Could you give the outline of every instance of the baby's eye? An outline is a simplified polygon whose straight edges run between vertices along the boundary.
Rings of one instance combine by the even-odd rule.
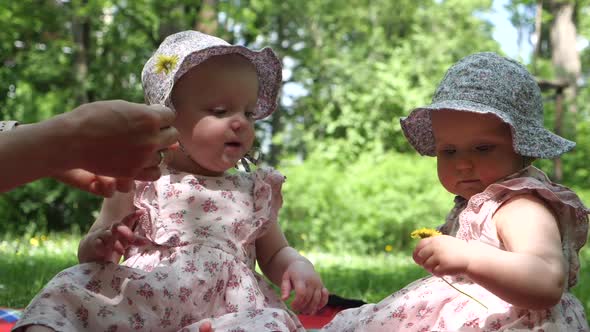
[[[456,151],[455,149],[449,148],[445,148],[447,149],[442,149],[440,150],[441,154],[446,155],[453,155]]]
[[[253,119],[255,114],[255,112],[251,111],[247,111],[246,113],[245,111],[245,116],[249,119]]]
[[[226,114],[227,110],[223,107],[215,107],[209,111],[215,115],[219,115],[218,116]]]
[[[494,146],[492,145],[481,145],[476,147],[476,150],[480,152],[489,152],[493,150],[494,148]]]

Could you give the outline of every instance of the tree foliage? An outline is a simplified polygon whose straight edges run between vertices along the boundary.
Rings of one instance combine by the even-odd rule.
[[[84,101],[119,98],[139,102],[143,100],[140,79],[142,66],[166,35],[182,30],[199,28],[206,29],[231,42],[255,48],[271,45],[283,61],[285,78],[280,110],[259,125],[260,141],[272,165],[284,167],[289,178],[284,216],[289,236],[295,238],[308,226],[297,226],[297,219],[310,226],[313,220],[340,220],[344,212],[362,222],[362,226],[351,219],[343,220],[343,230],[363,234],[352,244],[384,237],[371,251],[395,236],[403,244],[403,234],[410,226],[410,220],[431,220],[420,206],[407,208],[396,187],[428,204],[435,183],[422,183],[418,173],[405,178],[399,170],[411,172],[414,153],[405,141],[399,127],[399,119],[415,107],[427,104],[446,69],[459,58],[477,51],[500,51],[492,36],[493,26],[479,15],[490,10],[492,0],[350,0],[283,0],[142,0],[138,1],[106,0],[35,1],[7,1],[0,8],[0,118],[29,122],[38,121],[69,110]],[[0,196],[0,231],[33,232],[46,229],[68,229],[77,225],[86,230],[92,220],[100,199],[45,179]],[[589,179],[581,158],[576,156],[565,170],[570,179]],[[587,149],[590,144],[586,138],[589,120],[585,117],[568,135],[582,135],[580,147]],[[590,23],[580,14],[579,33],[588,35]],[[346,195],[333,195],[335,183],[347,182]],[[317,173],[317,183],[307,186],[298,179],[312,179],[312,173]],[[298,197],[309,197],[315,208],[294,200]],[[580,1],[579,14],[590,7],[586,0]],[[588,114],[587,107],[580,99],[580,116]],[[317,233],[337,241],[323,229]],[[313,227],[334,227],[333,223],[323,223]],[[579,97],[588,99],[588,91],[582,90]],[[339,209],[335,206],[356,207],[352,210]],[[583,60],[586,65],[590,57],[583,52]],[[353,197],[355,204],[344,202]],[[391,211],[381,209],[389,204]],[[397,179],[391,182],[388,173]],[[333,243],[323,247],[335,248]]]

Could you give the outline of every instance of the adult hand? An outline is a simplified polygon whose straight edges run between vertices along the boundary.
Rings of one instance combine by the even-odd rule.
[[[65,147],[69,149],[63,157],[70,161],[66,166],[64,171],[80,168],[92,173],[105,176],[142,180],[156,180],[161,175],[158,165],[161,159],[160,151],[174,146],[177,141],[178,133],[171,125],[176,115],[169,109],[159,105],[148,106],[119,100],[113,101],[100,101],[82,105],[70,112],[61,115],[49,121],[59,121],[71,135],[66,137]]]

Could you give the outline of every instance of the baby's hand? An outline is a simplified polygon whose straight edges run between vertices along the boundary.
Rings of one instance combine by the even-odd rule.
[[[295,298],[291,304],[292,310],[306,314],[313,314],[326,305],[328,300],[328,290],[324,287],[320,277],[314,269],[312,264],[306,261],[300,260],[296,260],[287,267],[282,277],[281,290],[281,297],[284,302],[289,296],[291,290],[295,290]]]
[[[420,240],[413,253],[413,258],[415,262],[431,273],[436,276],[451,275],[460,274],[466,272],[468,266],[472,256],[467,242],[447,235],[440,235]]]
[[[142,213],[141,211],[136,211],[127,216],[119,222],[112,225],[107,229],[98,229],[88,234],[85,238],[79,250],[78,256],[80,263],[91,262],[112,261],[119,260],[117,258],[124,254],[126,249],[131,245],[141,245],[149,242],[145,238],[137,236],[133,233],[132,227]]]

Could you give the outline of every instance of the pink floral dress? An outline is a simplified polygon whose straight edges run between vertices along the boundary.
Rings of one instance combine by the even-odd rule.
[[[322,330],[339,332],[358,331],[402,331],[406,332],[419,331],[533,331],[542,332],[589,331],[583,306],[572,294],[566,291],[558,304],[548,310],[528,310],[515,307],[463,276],[445,277],[453,285],[482,302],[488,309],[452,288],[438,277],[430,276],[416,281],[376,304],[368,304],[361,307],[342,311]],[[570,190],[562,186],[550,182],[544,173],[531,166],[500,182],[489,186],[485,191],[472,197],[468,202],[463,199],[458,199],[445,224],[441,227],[444,233],[454,235],[460,239],[477,240],[498,248],[505,250],[497,235],[496,229],[492,219],[493,214],[505,201],[517,195],[531,193],[539,196],[552,208],[558,218],[562,241],[563,253],[569,266],[568,281],[568,289],[576,284],[579,267],[578,251],[585,243],[588,231],[588,211],[576,195]]]
[[[282,201],[280,192],[284,177],[273,169],[259,169],[253,173],[240,173],[218,177],[207,177],[168,171],[156,182],[137,182],[135,205],[145,212],[134,231],[152,241],[149,245],[131,248],[125,255],[126,259],[121,265],[109,263],[88,263],[75,266],[60,273],[32,300],[15,329],[31,324],[41,324],[59,331],[196,331],[204,320],[212,321],[216,331],[304,331],[297,317],[289,311],[266,281],[254,271],[256,255],[254,242],[276,218]]]

